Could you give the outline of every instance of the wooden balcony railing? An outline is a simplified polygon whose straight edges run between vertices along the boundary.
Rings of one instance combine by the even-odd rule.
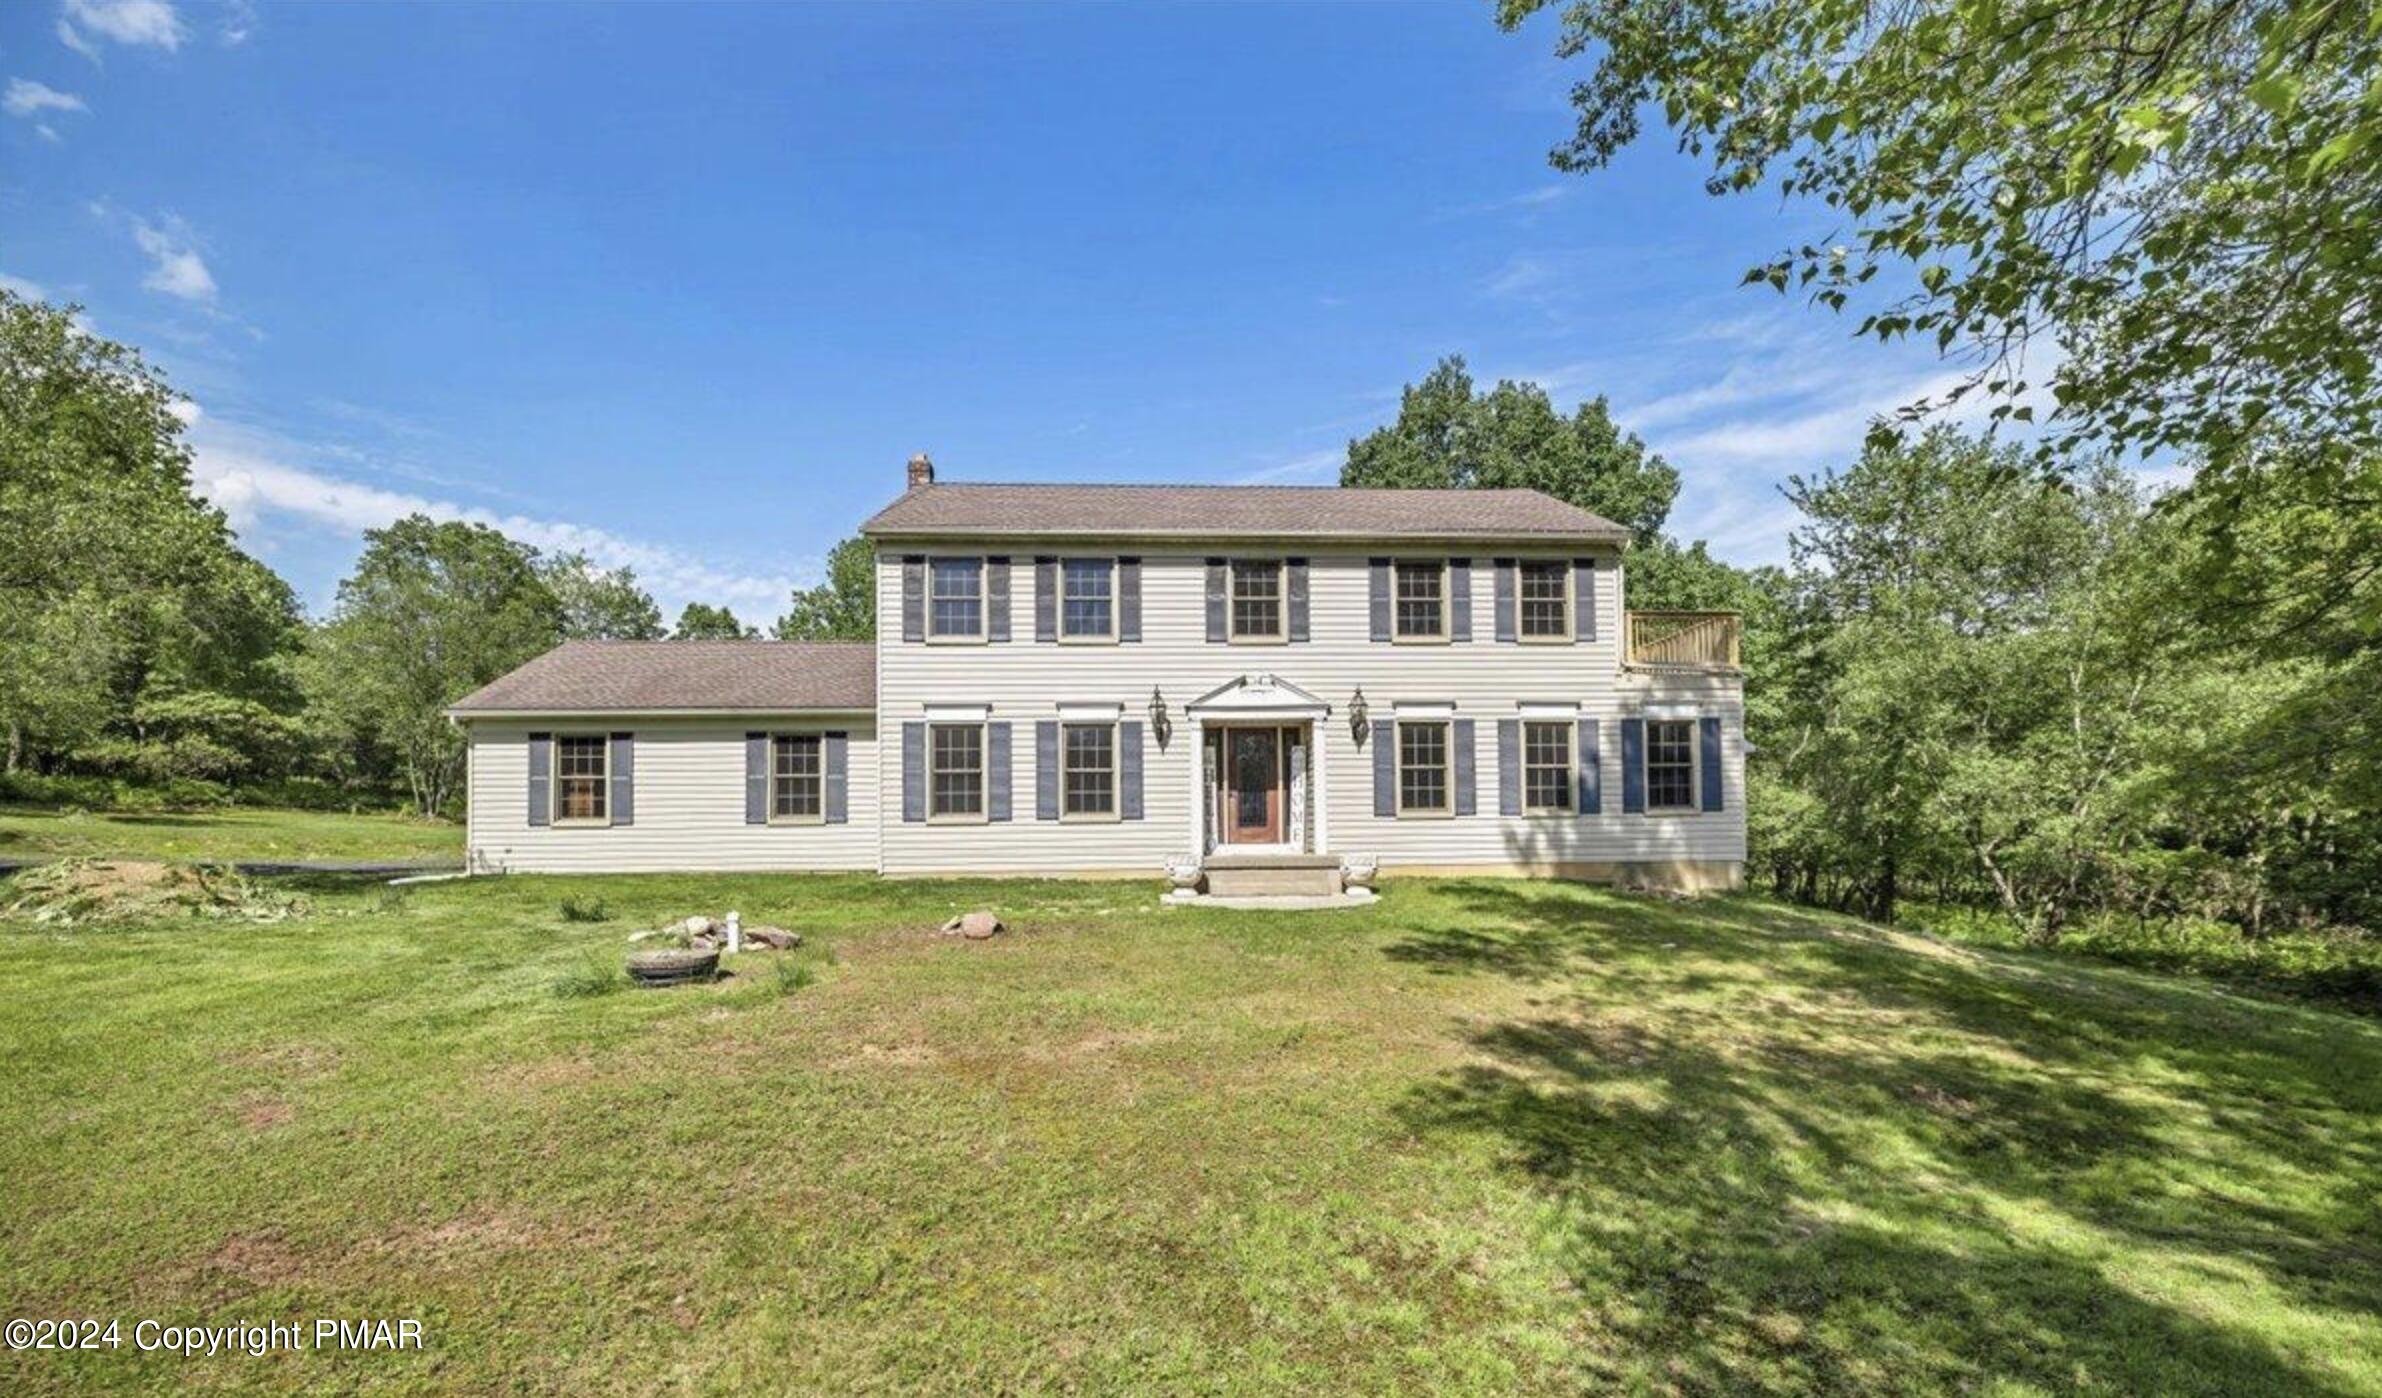
[[[1626,664],[1652,669],[1733,671],[1740,668],[1740,616],[1732,612],[1634,611],[1627,612]]]

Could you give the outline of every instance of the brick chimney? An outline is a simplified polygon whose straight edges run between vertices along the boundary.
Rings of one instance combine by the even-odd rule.
[[[934,482],[934,466],[929,456],[923,451],[909,459],[907,466],[907,489],[914,490]]]

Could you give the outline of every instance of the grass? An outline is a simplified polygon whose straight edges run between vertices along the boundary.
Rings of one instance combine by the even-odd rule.
[[[398,898],[312,879],[302,920],[60,934],[0,924],[0,1026],[12,1087],[0,1100],[0,1310],[184,1321],[323,1315],[424,1319],[426,1353],[223,1356],[0,1354],[0,1389],[1116,1391],[2382,1394],[2382,1025],[2092,963],[1941,944],[1750,899],[1672,905],[1541,883],[1395,881],[1375,909],[1313,916],[1157,911],[1152,884],[890,884],[862,878],[670,877],[426,884]],[[806,934],[796,954],[747,953],[716,986],[607,992],[629,929],[729,908]],[[929,931],[956,909],[996,906],[1014,932],[979,945]],[[564,896],[607,902],[613,924],[568,922]]]
[[[461,824],[394,815],[237,808],[183,812],[88,812],[83,810],[0,805],[0,859],[37,860],[65,857],[102,857],[176,862],[274,860],[463,860],[463,830]]]

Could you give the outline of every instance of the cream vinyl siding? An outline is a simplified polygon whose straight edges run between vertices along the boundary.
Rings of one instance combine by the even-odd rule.
[[[480,720],[469,722],[468,853],[473,872],[614,872],[748,870],[871,870],[877,866],[879,767],[874,725],[866,715],[828,718],[538,720]],[[633,732],[635,736],[634,825],[532,827],[527,824],[528,735],[532,732]],[[745,733],[842,731],[848,734],[848,822],[839,824],[805,823],[746,825],[745,816]]]
[[[886,874],[1116,872],[1154,874],[1168,855],[1192,852],[1197,750],[1186,703],[1243,675],[1272,673],[1334,706],[1319,726],[1330,851],[1380,856],[1385,867],[1744,860],[1745,846],[1741,683],[1734,677],[1625,675],[1620,662],[1624,578],[1612,550],[1257,547],[1233,540],[1156,550],[1123,542],[1044,548],[971,542],[940,548],[885,541],[878,561],[878,731],[885,735],[874,809],[882,809],[881,866]],[[1005,552],[1023,561],[1039,553],[1141,557],[1141,642],[1096,647],[1035,643],[1030,625],[1013,627],[1013,642],[960,648],[901,642],[901,559],[908,554]],[[900,724],[925,720],[927,703],[990,705],[992,721],[1011,724],[1011,821],[962,826],[901,821]],[[1377,721],[1403,704],[1453,704],[1455,718],[1474,721],[1477,815],[1400,820],[1373,816],[1372,744],[1357,748],[1347,727],[1347,702],[1359,684]],[[1096,824],[1035,820],[1035,723],[1060,718],[1060,704],[1119,703],[1125,720],[1144,723],[1145,819]],[[1603,814],[1498,815],[1497,720],[1518,717],[1517,702],[1573,704],[1600,724]],[[1723,719],[1723,811],[1656,816],[1622,815],[1619,719],[1649,703],[1692,706]],[[1308,558],[1311,641],[1261,646],[1205,641],[1205,559],[1271,556]],[[1570,558],[1596,555],[1597,640],[1567,645],[1494,640],[1494,557]],[[1470,557],[1472,641],[1421,645],[1369,641],[1369,558]],[[1163,752],[1147,724],[1152,685],[1163,691],[1174,730]],[[1013,572],[1013,616],[1032,616],[1033,569]],[[862,745],[854,739],[854,825],[862,821]]]

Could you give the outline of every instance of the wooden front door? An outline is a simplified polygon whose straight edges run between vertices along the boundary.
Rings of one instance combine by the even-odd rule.
[[[1283,789],[1281,733],[1277,728],[1226,728],[1225,733],[1225,818],[1222,823],[1226,843],[1277,844],[1284,842],[1285,806]]]

